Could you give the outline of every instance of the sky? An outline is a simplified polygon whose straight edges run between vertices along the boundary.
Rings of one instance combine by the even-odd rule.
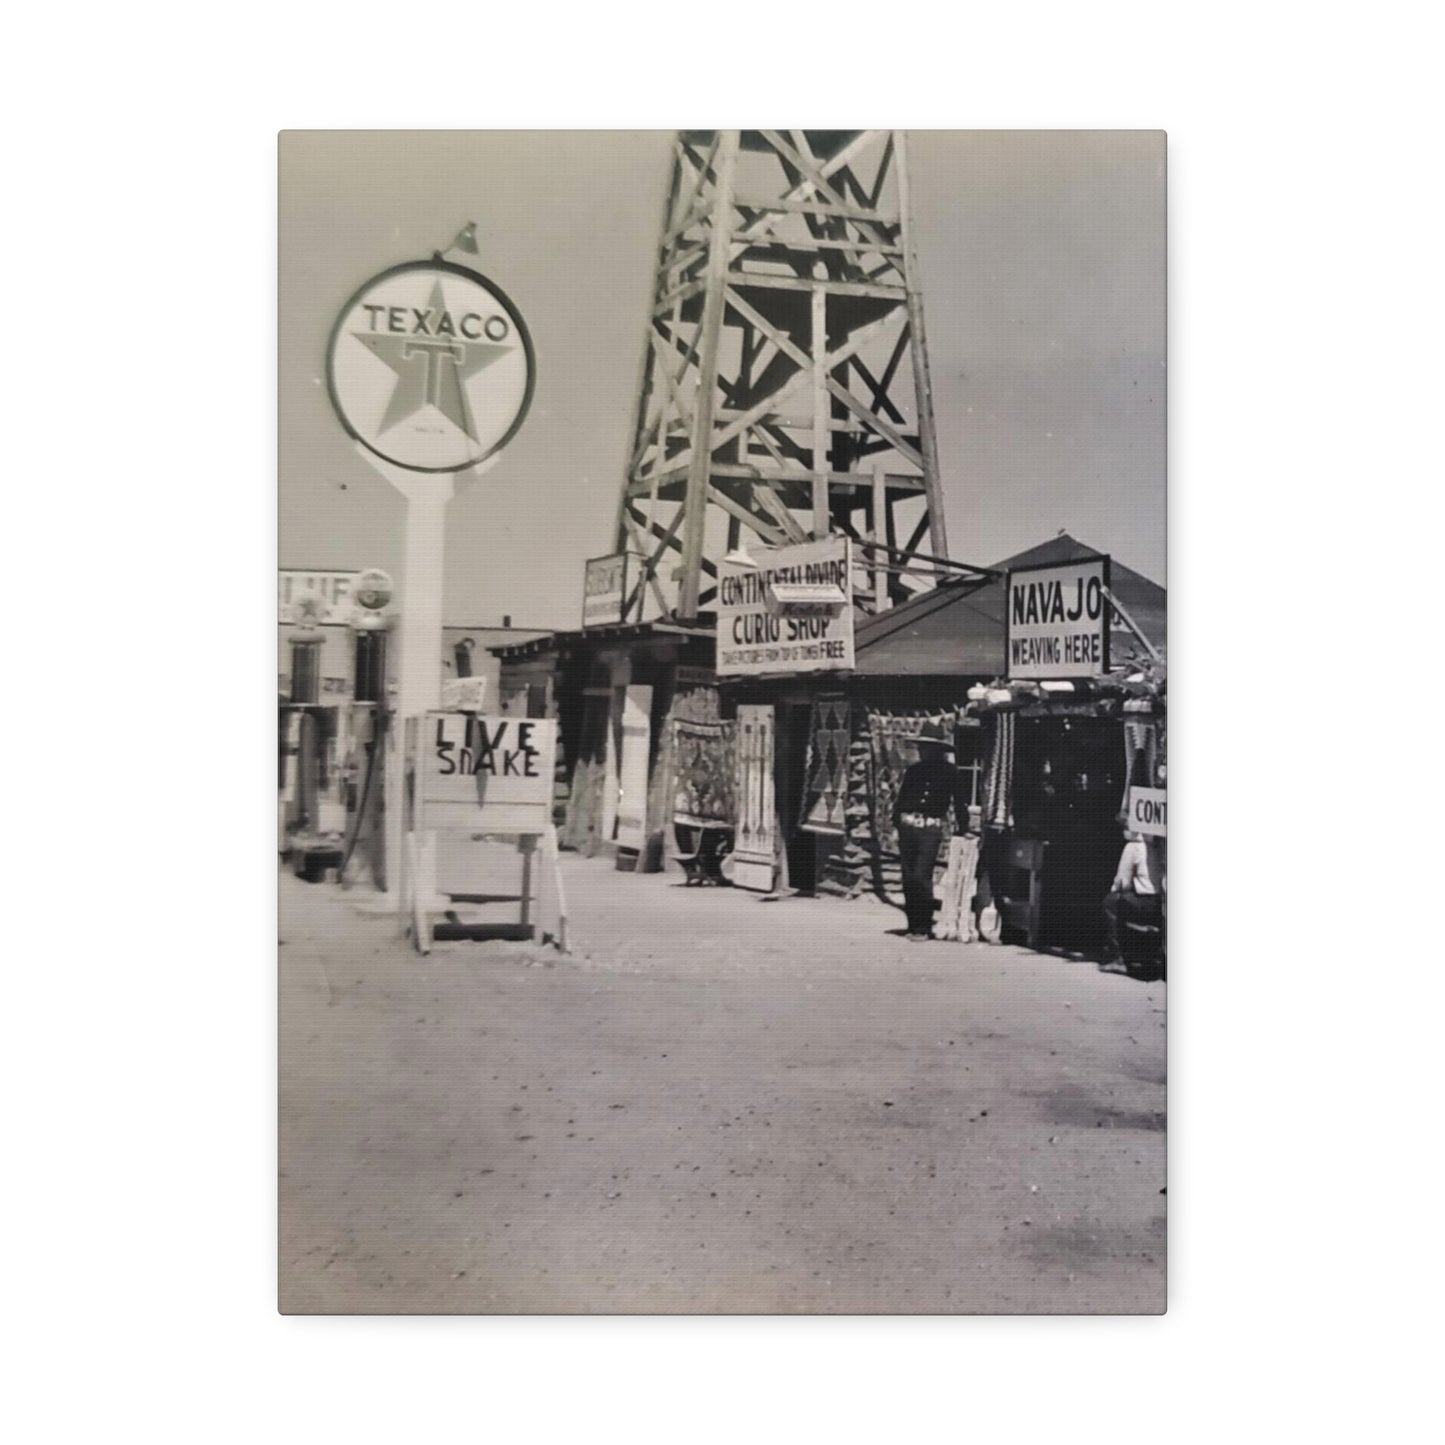
[[[503,288],[527,320],[536,353],[536,392],[526,421],[495,467],[461,486],[448,511],[444,618],[452,625],[578,626],[584,559],[609,552],[641,376],[648,297],[668,174],[670,132],[289,132],[281,135],[279,217],[279,561],[281,568],[386,569],[401,583],[403,501],[342,432],[323,381],[326,342],[337,311],[362,282],[388,266],[443,250],[466,221],[476,221],[479,256],[464,259]],[[1161,583],[1165,578],[1165,141],[1161,131],[910,132],[910,177],[949,545],[955,558],[983,566],[1065,531]]]

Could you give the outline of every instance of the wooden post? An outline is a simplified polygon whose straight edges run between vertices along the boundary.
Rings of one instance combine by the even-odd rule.
[[[554,942],[558,949],[565,954],[568,950],[568,921],[564,886],[561,874],[558,839],[555,827],[549,825],[541,840],[544,862],[550,865],[557,915],[557,927]]]
[[[906,254],[906,305],[910,338],[910,358],[914,376],[920,446],[924,462],[924,481],[929,513],[930,544],[935,555],[947,558],[948,547],[940,483],[939,466],[917,256],[913,240],[910,193],[905,132],[896,132],[896,166],[902,243]]]
[[[531,922],[531,914],[533,857],[537,839],[533,836],[525,835],[519,839],[519,848],[522,854],[521,910],[520,923],[524,926],[529,926]]]
[[[888,573],[885,567],[890,555],[881,550],[887,540],[885,536],[887,508],[886,465],[883,459],[877,459],[873,467],[871,537],[876,549],[873,553],[874,567],[874,595],[875,613],[880,614],[888,608]]]
[[[827,343],[826,320],[826,293],[820,286],[811,293],[812,337],[811,353],[812,369],[812,467],[815,474],[812,484],[813,536],[818,539],[826,538],[830,530],[828,473],[829,469],[830,417],[831,413],[826,372]]]
[[[701,564],[705,537],[706,505],[712,460],[712,438],[720,335],[725,309],[725,293],[732,225],[733,189],[740,134],[735,130],[722,132],[718,149],[707,275],[708,279],[699,352],[700,360],[687,484],[678,615],[689,620],[697,617]]]

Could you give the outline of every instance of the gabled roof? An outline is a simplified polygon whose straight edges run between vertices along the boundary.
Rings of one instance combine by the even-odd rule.
[[[1001,577],[976,588],[970,583],[946,582],[905,604],[859,623],[855,633],[855,676],[953,675],[990,679],[1005,674],[1005,580]],[[1156,648],[1165,649],[1167,590],[1115,560],[1110,568],[1111,591]],[[998,570],[1079,560],[1104,554],[1063,532],[1045,542],[990,565]],[[1118,660],[1142,649],[1128,629],[1119,626],[1112,635],[1111,650]]]

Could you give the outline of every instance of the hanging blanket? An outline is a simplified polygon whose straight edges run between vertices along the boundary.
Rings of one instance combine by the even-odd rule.
[[[675,717],[673,724],[675,779],[674,820],[679,823],[700,827],[732,826],[735,821],[734,790],[734,725],[728,721],[700,722]]]
[[[1159,732],[1153,719],[1126,718],[1123,723],[1126,764],[1124,792],[1120,810],[1120,821],[1128,819],[1130,789],[1135,786],[1152,787],[1159,786],[1158,766],[1160,759],[1158,745]]]
[[[926,725],[951,730],[957,721],[956,712],[893,714],[870,709],[867,715],[872,771],[870,791],[874,885],[879,895],[896,906],[903,907],[898,840],[893,818],[894,807],[904,773],[919,758],[915,738]]]
[[[843,697],[822,696],[814,700],[800,827],[807,831],[840,837],[845,836],[848,783],[848,759],[850,743],[849,704]]]
[[[1011,713],[1000,713],[995,716],[993,741],[986,779],[983,818],[988,826],[1001,829],[1012,826],[1012,787],[1016,716]]]
[[[974,926],[973,903],[976,890],[979,839],[974,836],[952,838],[949,843],[941,906],[936,926],[936,936],[942,939],[973,942],[977,936]]]
[[[936,713],[890,714],[870,709],[868,716],[873,766],[872,800],[874,835],[881,853],[897,857],[898,843],[893,817],[894,806],[904,773],[919,757],[914,739],[926,725],[949,730],[956,725],[956,713],[952,711]]]

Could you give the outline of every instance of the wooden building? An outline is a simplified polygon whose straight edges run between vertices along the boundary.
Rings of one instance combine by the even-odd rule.
[[[705,618],[694,626],[664,621],[607,625],[551,634],[493,649],[500,663],[499,691],[503,698],[526,699],[528,715],[556,717],[559,721],[558,822],[561,845],[590,855],[603,851],[619,852],[625,865],[652,871],[664,866],[673,808],[672,721],[676,714],[697,711],[689,699],[695,692],[713,690],[714,632]]]
[[[901,902],[892,806],[903,771],[917,756],[911,739],[927,721],[953,727],[957,765],[965,772],[978,820],[987,812],[990,764],[996,765],[997,713],[970,704],[970,692],[996,682],[1006,674],[1005,575],[1009,569],[1077,561],[1101,554],[1065,533],[992,565],[988,582],[945,583],[903,605],[860,621],[855,632],[855,666],[850,672],[719,681],[722,717],[745,717],[770,740],[771,759],[740,753],[739,768],[768,768],[777,856],[790,888],[851,896],[867,889]],[[1007,759],[1023,821],[1006,812],[993,826],[1002,838],[1022,830],[1052,848],[1053,869],[1040,885],[1053,915],[1056,899],[1091,896],[1097,870],[1114,865],[1125,753],[1119,701],[1049,700],[1040,694],[1006,730],[1017,744]],[[1161,652],[1165,643],[1165,589],[1115,562],[1111,587],[1120,605]],[[1047,813],[1034,806],[1055,770],[1068,773],[1071,806]],[[1111,653],[1121,664],[1143,651],[1133,632],[1115,616]],[[739,780],[739,809],[768,791]],[[761,820],[746,819],[755,833]]]
[[[928,722],[952,727],[976,818],[998,839],[1040,842],[1040,891],[1052,927],[1068,912],[1057,900],[1101,896],[1117,856],[1118,812],[1127,769],[1122,710],[1126,692],[1020,693],[1015,705],[981,702],[1006,674],[1005,575],[1008,569],[1076,561],[1101,554],[1065,533],[991,566],[987,580],[947,581],[891,610],[857,620],[853,669],[843,672],[733,679],[714,675],[715,633],[708,613],[694,625],[666,622],[610,625],[548,635],[499,647],[501,696],[528,700],[532,713],[560,719],[559,825],[564,846],[586,853],[618,852],[622,866],[669,867],[675,821],[726,823],[732,835],[735,879],[746,886],[854,896],[868,890],[902,902],[891,807],[903,772],[916,755],[911,739]],[[1115,561],[1111,586],[1117,601],[1158,650],[1165,645],[1165,589]],[[1144,653],[1133,632],[1115,617],[1111,653],[1121,667]],[[1056,775],[1069,784],[1065,804],[1043,806]],[[1077,920],[1060,926],[1078,936]]]

